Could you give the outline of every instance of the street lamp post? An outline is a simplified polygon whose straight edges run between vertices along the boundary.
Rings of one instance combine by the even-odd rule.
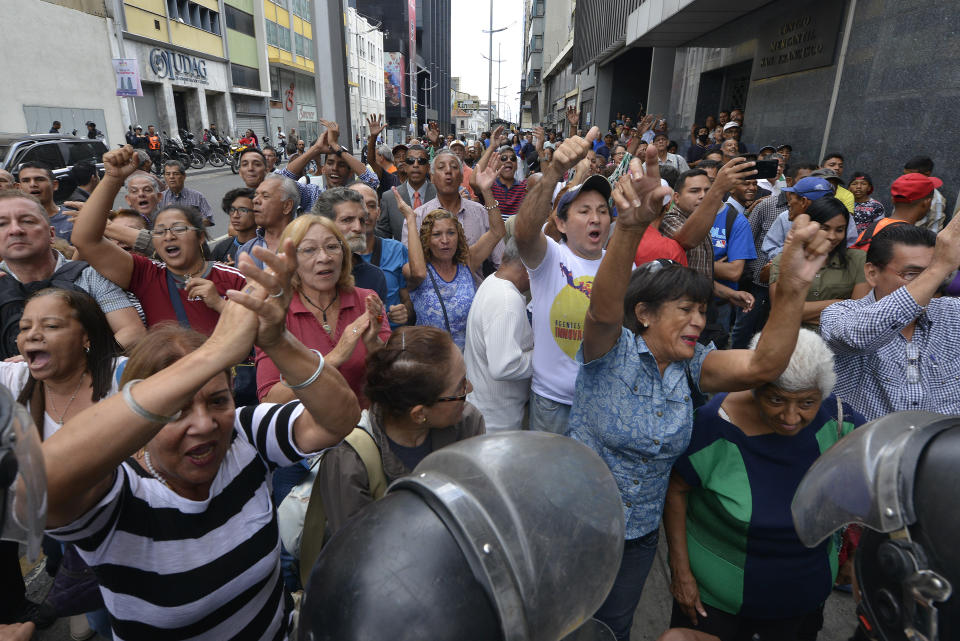
[[[492,37],[494,33],[505,31],[510,25],[495,30],[493,27],[493,0],[490,0],[489,19],[490,23],[489,25],[490,29],[482,31],[489,34],[489,39],[488,74],[488,108],[487,129],[491,131],[492,115],[492,66],[493,62],[492,53]]]

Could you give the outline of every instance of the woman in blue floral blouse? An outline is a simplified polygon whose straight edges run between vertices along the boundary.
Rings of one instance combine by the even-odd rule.
[[[781,258],[781,292],[771,310],[767,326],[755,350],[715,350],[696,343],[704,327],[707,302],[712,293],[712,282],[693,270],[665,261],[649,262],[631,274],[632,260],[646,227],[657,217],[669,188],[661,187],[655,148],[647,150],[645,172],[638,159],[632,161],[630,174],[621,178],[612,194],[619,213],[617,227],[595,278],[578,359],[583,364],[578,376],[568,435],[592,447],[607,462],[621,491],[626,519],[626,541],[621,567],[610,594],[595,616],[612,628],[618,639],[628,639],[633,616],[656,550],[658,530],[672,464],[685,450],[692,434],[694,400],[702,393],[747,390],[776,379],[786,367],[796,344],[806,292],[815,274],[825,262],[830,246],[823,231],[804,214],[795,220]]]

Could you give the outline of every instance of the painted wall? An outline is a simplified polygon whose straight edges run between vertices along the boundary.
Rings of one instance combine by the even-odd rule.
[[[125,128],[121,120],[120,99],[115,96],[116,81],[113,70],[106,19],[46,2],[19,2],[16,11],[5,12],[0,24],[0,58],[13,73],[8,74],[0,98],[0,131],[23,132],[28,129],[23,105],[56,107],[74,109],[103,109],[105,122],[96,123],[111,144],[123,142]],[[83,33],[84,38],[49,38],[42,47],[36,47],[37,25],[42,25],[50,33]],[[64,122],[63,130],[73,129]],[[18,70],[31,70],[21,74]]]

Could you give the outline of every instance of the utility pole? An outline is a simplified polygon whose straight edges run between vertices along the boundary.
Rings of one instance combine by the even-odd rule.
[[[497,29],[493,29],[493,0],[490,0],[489,19],[489,30],[482,31],[489,34],[489,56],[485,56],[488,60],[488,108],[487,129],[491,131],[492,115],[492,65],[494,61],[492,57],[492,37],[494,33],[505,31],[509,26]]]
[[[500,74],[501,64],[504,60],[499,58],[502,44],[498,42],[498,59],[489,58],[480,53],[481,57],[488,59],[490,62],[490,69],[489,78],[492,84],[492,63],[496,62],[498,65],[498,86],[500,82]],[[488,96],[488,131],[491,127],[492,101],[492,90],[490,90],[490,94]],[[499,116],[499,91],[502,87],[497,87],[498,95],[498,118]]]

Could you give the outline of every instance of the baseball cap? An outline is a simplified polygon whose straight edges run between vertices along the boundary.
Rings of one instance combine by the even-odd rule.
[[[403,150],[405,151],[409,149],[407,145],[402,144],[398,144],[393,147],[391,151],[395,154],[398,150]]]
[[[784,187],[782,191],[795,193],[799,196],[807,198],[812,201],[817,200],[824,196],[833,196],[833,190],[827,180],[817,177],[809,176],[801,179],[792,187]]]
[[[606,178],[599,174],[594,174],[586,179],[583,183],[569,189],[561,198],[557,206],[558,216],[563,217],[571,204],[581,193],[592,191],[598,192],[605,200],[609,200],[612,190],[610,184]]]
[[[944,183],[939,178],[931,177],[918,173],[909,173],[901,176],[896,179],[891,186],[891,194],[894,202],[909,202],[923,198],[930,195],[934,189],[941,187]]]
[[[782,144],[778,146],[777,146],[776,150],[779,151],[783,149],[785,149],[792,152],[792,146],[789,144]]]
[[[725,131],[732,128],[741,128],[741,126],[738,122],[732,121],[730,121],[725,124],[723,128],[723,131]]]
[[[775,152],[776,148],[772,145],[766,145],[762,147],[761,147],[758,153],[762,153],[766,150],[768,149]]]
[[[838,174],[834,170],[827,168],[822,168],[814,171],[809,175],[812,177],[822,178],[827,180],[836,181],[838,184],[843,182]]]

